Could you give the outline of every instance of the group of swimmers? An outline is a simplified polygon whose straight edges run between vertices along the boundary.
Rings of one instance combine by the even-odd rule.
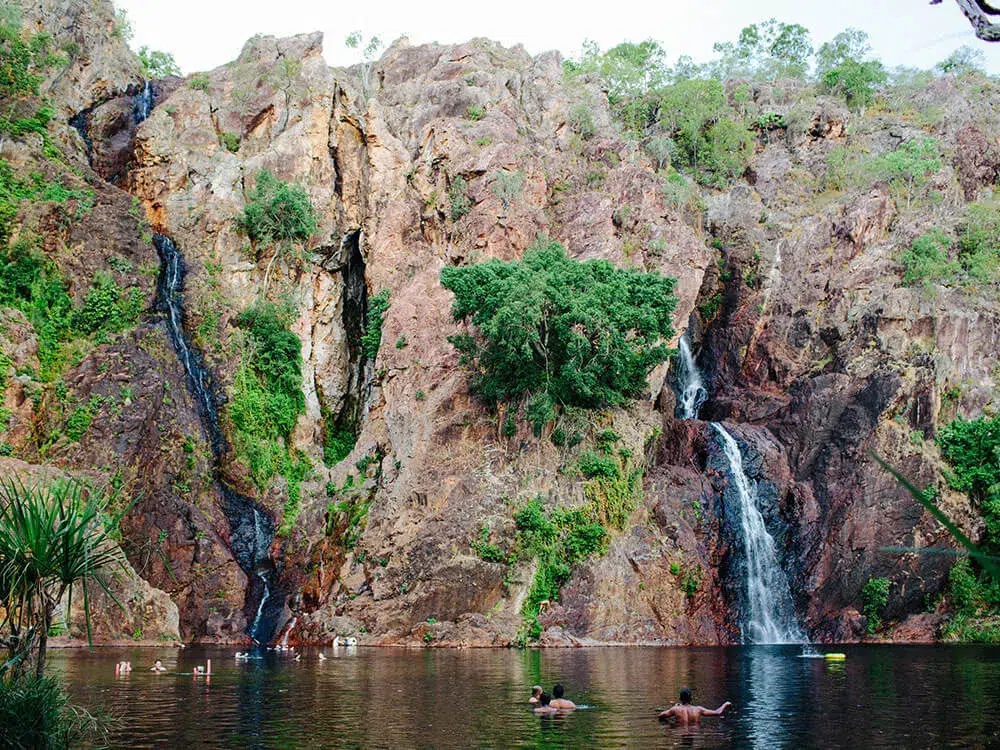
[[[732,705],[729,701],[724,702],[719,708],[712,710],[699,705],[692,705],[692,691],[688,688],[684,688],[680,691],[679,702],[670,708],[658,714],[658,718],[663,721],[668,721],[672,720],[679,725],[699,724],[702,717],[722,716],[727,709]],[[538,685],[533,686],[529,703],[533,705],[535,713],[547,713],[578,708],[575,703],[564,698],[564,688],[562,684],[556,684],[553,688],[551,695],[544,692],[542,687]]]

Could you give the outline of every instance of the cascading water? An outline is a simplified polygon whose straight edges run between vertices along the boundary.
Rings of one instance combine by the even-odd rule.
[[[680,391],[677,404],[677,416],[683,419],[696,419],[699,411],[707,396],[707,392],[686,337],[681,337],[678,343],[679,355],[679,381]]]
[[[133,105],[133,118],[135,123],[139,124],[147,119],[153,107],[153,91],[151,81],[146,80],[140,93],[135,97]]]
[[[218,480],[224,499],[223,509],[230,526],[230,546],[236,560],[248,577],[247,607],[252,608],[251,602],[258,601],[248,633],[256,642],[263,643],[270,639],[283,606],[282,598],[275,595],[273,576],[275,567],[269,553],[275,530],[272,520],[250,499],[236,492]],[[184,265],[181,253],[169,237],[156,234],[153,240],[161,259],[161,272],[158,284],[157,309],[165,315],[169,336],[185,372],[188,388],[197,404],[213,455],[217,479],[219,466],[226,449],[225,438],[219,423],[218,410],[209,372],[199,351],[191,345],[184,332],[183,288],[184,280]]]
[[[806,643],[807,639],[798,624],[787,577],[779,564],[774,539],[767,530],[763,517],[757,505],[757,486],[746,476],[739,444],[720,423],[710,423],[719,436],[739,502],[740,541],[743,551],[744,587],[748,610],[741,626],[743,641],[755,644],[793,644]],[[678,343],[679,355],[677,416],[683,419],[695,419],[708,394],[686,337],[681,337]]]
[[[739,518],[741,526],[741,541],[744,553],[742,561],[748,610],[742,631],[744,641],[755,644],[802,644],[807,640],[797,622],[788,579],[778,562],[774,539],[767,530],[763,517],[757,505],[757,487],[745,474],[739,445],[729,432],[718,423],[712,423],[712,428],[717,432],[730,469],[729,473],[739,497]]]

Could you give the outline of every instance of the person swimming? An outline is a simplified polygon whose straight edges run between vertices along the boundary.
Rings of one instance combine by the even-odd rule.
[[[150,671],[157,672],[163,672],[167,670],[163,665],[161,659],[156,659],[153,666],[151,667]]]
[[[538,697],[538,705],[533,709],[537,713],[552,713],[558,710],[550,705],[551,696],[543,691]]]
[[[679,725],[699,724],[701,716],[722,716],[727,708],[731,706],[731,702],[727,701],[717,709],[711,710],[698,705],[691,705],[692,693],[689,688],[683,688],[680,692],[679,703],[659,714],[658,718],[662,720],[675,719]]]
[[[539,697],[542,695],[543,691],[542,687],[540,685],[536,685],[531,688],[532,692],[531,696],[528,701],[530,704],[537,705],[539,704]]]
[[[553,696],[549,704],[552,708],[564,710],[569,709],[576,709],[576,703],[564,698],[564,688],[562,684],[556,684],[553,689]]]

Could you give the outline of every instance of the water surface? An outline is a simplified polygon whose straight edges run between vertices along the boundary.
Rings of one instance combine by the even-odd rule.
[[[52,672],[62,675],[75,699],[89,707],[103,706],[121,718],[112,735],[114,747],[381,748],[582,747],[795,747],[979,747],[1000,745],[1000,647],[845,646],[846,663],[797,658],[798,648],[757,646],[738,648],[613,648],[534,651],[462,650],[343,649],[320,662],[316,650],[305,650],[301,660],[271,653],[256,661],[235,662],[232,649],[106,649],[51,652]],[[686,731],[658,723],[656,712],[670,705],[682,686],[692,687],[696,701],[712,708],[729,699],[735,706],[723,719],[706,719],[701,728]],[[566,685],[567,697],[590,707],[550,718],[534,715],[526,702],[531,684],[540,683],[548,690],[558,680]],[[191,668],[208,657],[214,661],[211,682],[191,678]],[[123,657],[132,659],[134,672],[126,678],[114,677],[114,663]],[[147,670],[155,658],[162,658],[169,672],[155,675]]]

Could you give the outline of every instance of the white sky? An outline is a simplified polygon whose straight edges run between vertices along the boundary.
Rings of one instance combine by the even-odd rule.
[[[419,0],[365,0],[337,3],[302,0],[114,0],[117,7],[127,10],[135,29],[134,48],[144,45],[171,52],[185,73],[211,69],[235,58],[247,38],[257,33],[285,36],[302,32],[323,30],[325,55],[330,64],[345,65],[358,61],[360,52],[345,48],[344,39],[353,29],[380,36],[386,44],[405,33],[412,43],[457,43],[482,35],[509,45],[522,43],[533,55],[554,48],[569,56],[577,54],[584,39],[595,39],[604,49],[625,40],[638,41],[651,37],[662,42],[671,63],[682,53],[701,61],[711,58],[713,42],[734,40],[743,26],[772,17],[809,28],[815,47],[848,26],[868,31],[875,53],[889,66],[904,65],[930,68],[964,43],[984,51],[988,71],[1000,75],[1000,44],[976,41],[970,26],[953,0],[932,7],[927,0],[640,0],[615,0],[592,6],[582,2],[546,2],[542,0],[506,0],[484,3],[473,0],[447,0],[426,3]]]

